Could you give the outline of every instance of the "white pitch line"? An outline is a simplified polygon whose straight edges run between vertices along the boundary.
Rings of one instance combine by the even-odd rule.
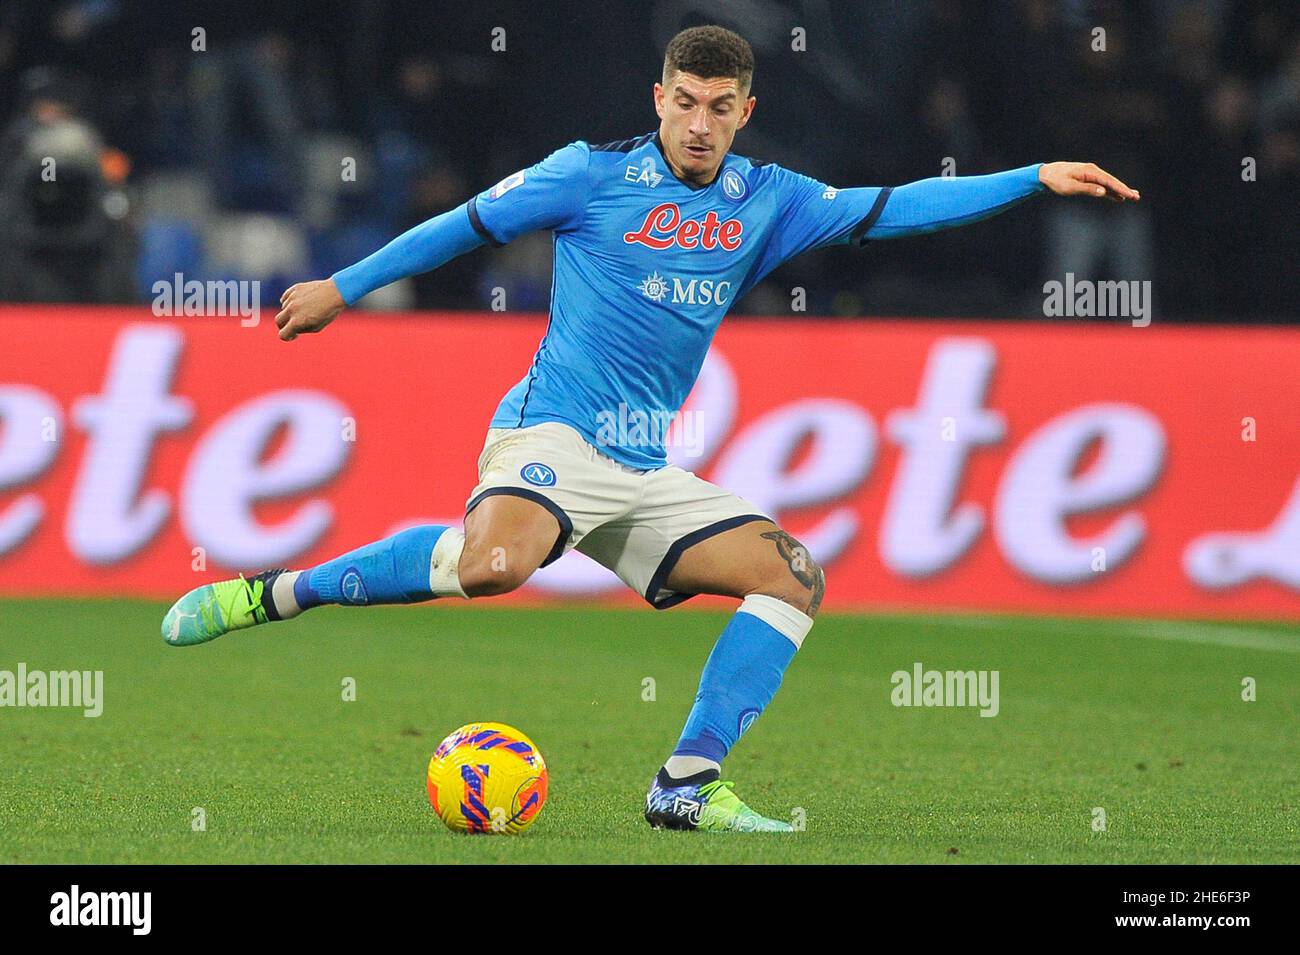
[[[1154,639],[1182,642],[1217,645],[1234,648],[1292,653],[1300,653],[1300,633],[1287,634],[1269,630],[1227,626],[1207,626],[1167,621],[1151,621],[1147,622],[1135,622],[1129,630],[1132,635]]]
[[[1124,618],[1039,618],[1016,616],[1005,617],[955,614],[937,614],[930,618],[935,623],[982,630],[1002,630],[1025,627],[1046,630],[1110,623],[1116,625],[1116,631],[1125,635],[1151,639],[1246,649],[1300,654],[1300,627],[1293,634],[1266,629],[1206,623],[1189,623],[1177,621]]]

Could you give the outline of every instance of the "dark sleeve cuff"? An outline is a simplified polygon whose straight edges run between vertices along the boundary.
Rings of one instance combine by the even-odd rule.
[[[868,213],[854,228],[850,237],[851,243],[860,247],[865,246],[867,241],[866,234],[880,217],[893,190],[893,186],[883,187]]]
[[[476,207],[477,195],[467,202],[467,209],[471,225],[475,232],[493,247],[500,247],[505,244],[500,242],[493,236],[482,222]]]

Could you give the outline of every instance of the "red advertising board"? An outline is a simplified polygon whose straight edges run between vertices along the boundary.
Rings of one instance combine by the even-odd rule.
[[[726,322],[670,442],[673,460],[753,500],[804,542],[828,572],[827,608],[952,608],[1097,614],[1300,619],[1300,330],[990,322],[835,321],[801,320]],[[257,326],[232,318],[155,319],[147,308],[0,307],[0,593],[176,595],[201,581],[266,566],[305,566],[419,521],[459,521],[491,413],[500,397],[526,370],[546,325],[542,316],[347,314],[322,334],[281,344],[266,313]],[[620,594],[618,581],[580,555],[570,555],[536,576],[520,597]]]

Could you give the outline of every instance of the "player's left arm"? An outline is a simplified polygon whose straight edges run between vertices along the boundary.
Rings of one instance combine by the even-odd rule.
[[[1137,202],[1141,195],[1121,180],[1092,163],[1054,162],[1036,164],[986,175],[930,178],[895,187],[867,187],[837,188],[775,165],[769,171],[768,185],[782,194],[780,219],[741,292],[749,288],[780,263],[809,250],[835,244],[865,245],[867,241],[923,234],[977,222],[1007,210],[1036,195],[1049,192],[1061,195],[1077,195]]]
[[[894,238],[937,231],[983,220],[999,213],[1041,192],[1049,191],[1059,195],[1079,195],[1123,201],[1139,201],[1139,193],[1114,176],[1092,163],[1052,162],[987,175],[963,177],[935,177],[890,189],[879,213],[859,235],[866,239]]]

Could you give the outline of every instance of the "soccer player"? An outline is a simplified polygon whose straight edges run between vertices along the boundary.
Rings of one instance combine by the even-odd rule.
[[[756,506],[666,461],[662,429],[602,429],[609,420],[665,421],[678,412],[698,375],[713,335],[728,308],[779,264],[809,249],[924,233],[982,220],[1042,192],[1137,201],[1138,193],[1092,163],[1040,163],[991,175],[929,179],[897,187],[840,188],[730,151],[735,134],[753,117],[753,54],[745,39],[719,26],[685,29],[669,43],[653,99],[660,121],[657,131],[600,146],[577,140],[397,238],[374,254],[324,280],[301,283],[286,290],[276,322],[282,341],[320,331],[369,292],[484,245],[499,246],[532,229],[554,233],[554,287],[547,330],[526,374],[504,397],[490,423],[463,527],[417,526],[305,570],[274,570],[196,588],[174,604],[161,625],[163,638],[176,647],[204,643],[230,631],[286,619],[323,604],[366,605],[498,595],[517,589],[536,571],[574,547],[611,570],[656,608],[669,608],[697,594],[725,595],[742,601],[705,662],[698,693],[678,741],[649,787],[644,817],[655,827],[723,831],[789,831],[792,826],[750,810],[719,776],[723,758],[772,699],[824,600],[824,574],[805,549]]]

